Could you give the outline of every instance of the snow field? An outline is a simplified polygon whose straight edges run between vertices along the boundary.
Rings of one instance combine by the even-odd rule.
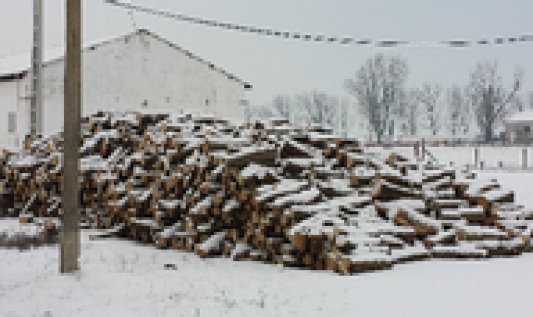
[[[299,270],[252,262],[235,262],[226,258],[201,259],[194,254],[170,250],[160,250],[123,240],[88,240],[90,230],[82,233],[81,271],[75,274],[62,276],[58,274],[58,247],[46,247],[27,252],[0,249],[0,316],[218,316],[429,316],[503,316],[526,315],[530,309],[528,304],[533,286],[533,276],[530,272],[533,262],[533,254],[525,254],[519,257],[475,261],[433,260],[397,265],[391,270],[352,276],[340,276],[332,272]],[[165,264],[173,264],[177,269],[165,269]]]

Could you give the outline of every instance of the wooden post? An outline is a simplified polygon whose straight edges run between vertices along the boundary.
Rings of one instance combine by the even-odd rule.
[[[527,169],[528,167],[528,150],[525,146],[522,150],[522,167],[523,169]]]
[[[62,195],[63,209],[63,221],[61,239],[60,269],[61,273],[67,273],[79,270],[80,241],[79,228],[80,213],[79,208],[79,149],[81,129],[80,121],[81,113],[81,15],[82,5],[81,0],[66,0],[66,47],[64,95],[64,126],[63,191]]]
[[[422,138],[421,147],[422,145],[421,155],[422,153],[422,160],[425,161],[426,153],[426,147],[425,138]]]

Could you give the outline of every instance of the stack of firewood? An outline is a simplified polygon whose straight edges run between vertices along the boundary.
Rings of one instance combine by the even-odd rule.
[[[192,251],[203,257],[227,256],[237,260],[249,259],[298,267],[335,271],[345,274],[388,268],[396,263],[432,257],[475,258],[519,254],[530,249],[533,212],[515,204],[513,192],[502,188],[496,181],[477,179],[475,174],[408,158],[394,153],[386,155],[364,151],[356,140],[338,138],[330,130],[314,127],[293,127],[285,119],[236,125],[216,117],[168,114],[114,113],[101,112],[83,120],[80,144],[81,227],[100,229],[100,236],[121,236],[165,248]],[[20,217],[21,221],[28,222],[62,217],[62,135],[41,138],[28,138],[21,152],[3,152],[0,156],[0,214]]]

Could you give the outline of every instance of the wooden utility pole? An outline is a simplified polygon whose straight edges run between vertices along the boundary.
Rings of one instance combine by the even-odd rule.
[[[63,220],[61,239],[60,269],[61,273],[67,273],[79,270],[80,243],[79,224],[80,219],[79,202],[80,198],[79,189],[79,151],[81,128],[80,122],[81,114],[81,38],[82,0],[66,0],[66,49],[64,95],[64,121],[63,192],[62,196]]]

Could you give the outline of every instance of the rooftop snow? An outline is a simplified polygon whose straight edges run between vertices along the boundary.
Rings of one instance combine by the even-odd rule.
[[[505,120],[506,123],[532,123],[533,121],[533,110],[525,110],[527,111],[518,112],[512,115],[508,116]]]

